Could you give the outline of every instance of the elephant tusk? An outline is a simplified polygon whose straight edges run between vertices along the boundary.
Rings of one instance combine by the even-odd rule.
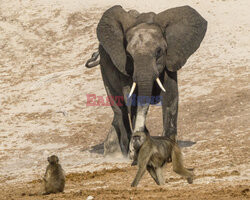
[[[160,88],[165,92],[166,92],[166,91],[161,82],[159,78],[157,78],[156,81]]]
[[[128,96],[128,98],[130,98],[134,91],[136,86],[136,83],[134,81],[130,92]]]

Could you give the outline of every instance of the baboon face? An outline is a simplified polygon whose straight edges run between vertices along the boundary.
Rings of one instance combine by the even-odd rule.
[[[47,158],[47,159],[50,164],[58,164],[59,160],[57,156],[55,155],[53,155]]]
[[[145,142],[146,138],[146,133],[142,132],[136,132],[132,137],[132,142],[134,150],[137,150],[135,151],[139,150],[143,143]]]
[[[129,151],[129,157],[132,159],[136,159],[136,155],[138,152],[141,146],[142,146],[146,139],[146,134],[143,132],[135,132],[132,137],[130,142]]]
[[[143,143],[141,140],[141,137],[139,136],[133,136],[133,146],[134,150],[139,150],[141,146]]]

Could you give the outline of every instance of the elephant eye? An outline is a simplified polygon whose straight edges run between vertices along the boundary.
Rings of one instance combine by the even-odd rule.
[[[158,59],[162,56],[163,52],[161,47],[158,47],[157,49],[156,47],[155,54],[156,59]]]

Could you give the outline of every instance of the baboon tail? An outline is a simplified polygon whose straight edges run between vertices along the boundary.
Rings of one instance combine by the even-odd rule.
[[[91,68],[96,66],[100,64],[99,53],[99,51],[93,53],[91,58],[87,60],[86,64],[85,65],[87,68]]]
[[[186,169],[183,165],[183,160],[181,151],[179,147],[175,144],[173,145],[172,154],[171,152],[173,167],[173,171],[186,178],[187,178],[188,183],[192,183],[193,178],[194,174],[192,170]]]

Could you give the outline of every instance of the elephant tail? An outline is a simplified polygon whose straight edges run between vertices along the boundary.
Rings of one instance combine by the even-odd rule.
[[[93,53],[91,58],[87,60],[86,64],[84,65],[88,68],[92,68],[100,64],[100,60],[99,51]]]

